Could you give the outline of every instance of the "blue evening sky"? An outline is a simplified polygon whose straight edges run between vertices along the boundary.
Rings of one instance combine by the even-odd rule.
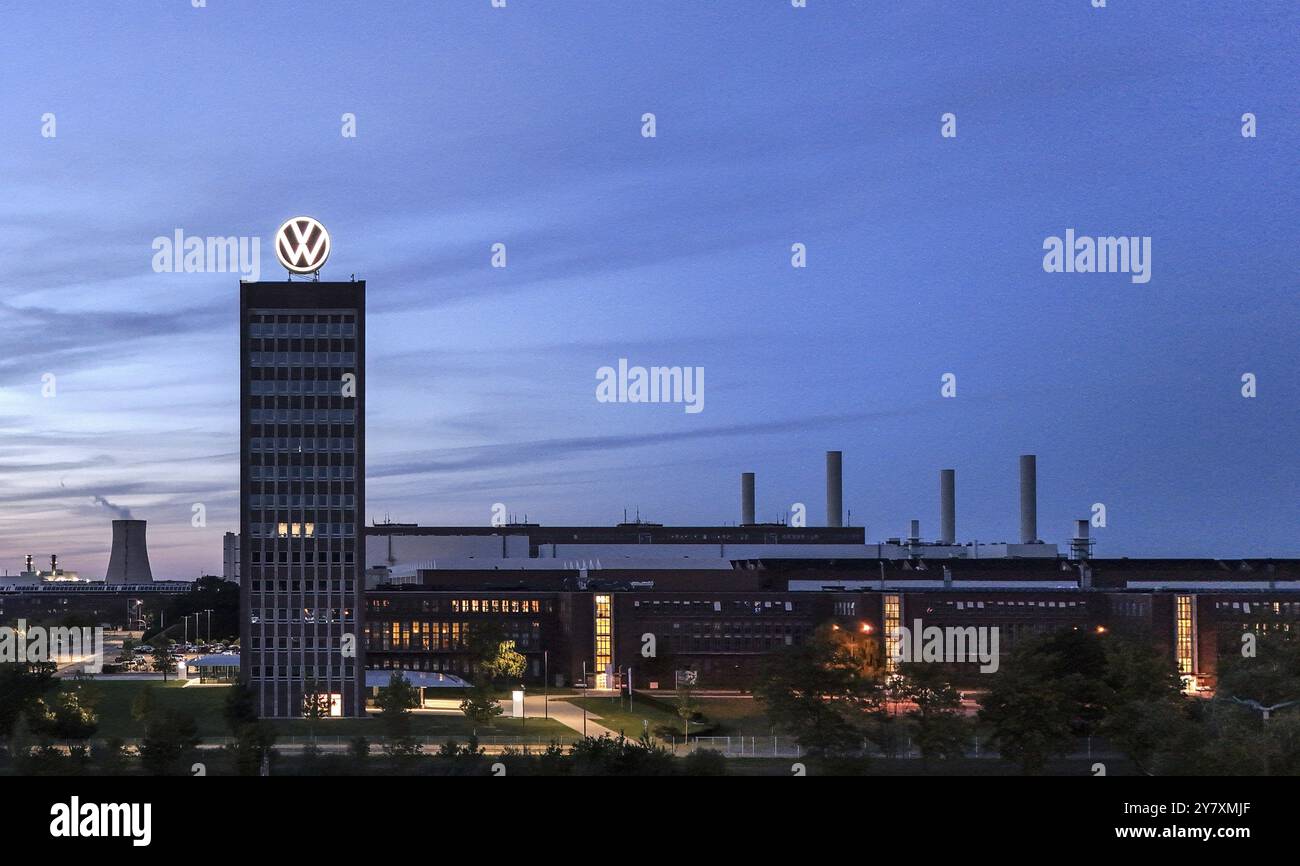
[[[154,274],[152,239],[173,234],[262,237],[262,276],[281,278],[268,238],[285,217],[306,212],[327,224],[335,242],[324,279],[368,279],[368,519],[486,525],[493,502],[544,524],[616,523],[626,509],[672,524],[738,520],[738,474],[756,470],[759,519],[778,519],[797,501],[823,522],[823,451],[845,451],[845,504],[871,540],[903,534],[916,516],[928,538],[938,530],[938,469],[956,467],[961,539],[1015,540],[1018,454],[1039,454],[1039,534],[1060,543],[1096,501],[1108,508],[1098,556],[1300,556],[1297,248],[1298,24],[1294,2],[1088,2],[926,3],[646,0],[371,2],[50,2],[4,3],[0,33],[0,565],[15,572],[28,551],[97,577],[106,565],[112,502],[147,520],[156,577],[221,571],[221,533],[238,527],[237,274]],[[634,364],[703,366],[706,410],[596,402],[596,369],[623,357]],[[1151,236],[1152,276],[1044,273],[1042,241],[1071,227],[1080,234]],[[507,244],[508,268],[490,268],[490,246]],[[794,242],[807,244],[808,267],[790,267]],[[941,375],[957,375],[957,398],[940,397]],[[939,136],[944,112],[957,115],[957,138]],[[1243,113],[1257,115],[1258,137],[1241,136]],[[657,138],[641,137],[643,113],[656,114]],[[356,138],[340,135],[344,112],[356,114]],[[1257,376],[1258,397],[1241,396],[1245,372]],[[191,527],[192,504],[206,506],[207,527]],[[45,373],[55,374],[56,396],[41,396]],[[41,135],[45,114],[55,115],[56,137]]]

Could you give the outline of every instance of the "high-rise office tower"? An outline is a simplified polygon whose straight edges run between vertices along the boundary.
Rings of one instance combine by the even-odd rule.
[[[226,532],[223,536],[223,578],[228,581],[235,582],[240,582],[240,537],[238,533],[232,532]]]
[[[364,405],[365,401],[364,342],[365,282],[241,282],[241,510],[240,537],[242,679],[251,687],[262,717],[296,717],[313,703],[338,716],[364,715]]]

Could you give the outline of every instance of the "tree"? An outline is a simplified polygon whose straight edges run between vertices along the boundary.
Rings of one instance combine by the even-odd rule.
[[[391,674],[389,685],[380,689],[377,702],[380,709],[380,720],[384,728],[386,738],[384,749],[388,755],[398,757],[409,757],[419,753],[419,745],[411,735],[410,712],[418,703],[418,691],[397,671]]]
[[[676,768],[673,757],[666,750],[652,743],[644,735],[638,740],[629,740],[621,734],[617,738],[606,734],[599,737],[586,737],[576,742],[571,749],[573,775],[587,776],[652,776],[671,775]]]
[[[136,722],[146,723],[153,715],[156,709],[156,702],[152,685],[146,683],[133,700],[131,708],[131,716]]]
[[[699,706],[693,695],[693,689],[691,685],[683,683],[678,685],[676,699],[676,713],[682,719],[684,733],[688,738],[690,729],[690,722],[699,714]]]
[[[496,698],[495,693],[489,681],[485,679],[472,686],[460,704],[461,711],[470,719],[478,724],[490,725],[493,720],[504,712]]]
[[[173,710],[166,710],[154,714],[146,726],[146,731],[139,748],[142,764],[146,772],[151,775],[182,775],[189,769],[186,765],[195,753],[200,741],[193,716]]]
[[[1276,711],[1300,706],[1300,630],[1282,627],[1282,623],[1270,622],[1263,628],[1243,636],[1240,647],[1225,646],[1220,665],[1216,699],[1227,700],[1257,712],[1266,723]],[[1247,651],[1253,642],[1253,652]]]
[[[154,670],[163,674],[163,681],[167,681],[168,675],[176,669],[178,658],[174,650],[173,642],[164,636],[160,635],[155,638],[154,651],[154,659],[152,665]]]
[[[990,688],[980,699],[980,719],[991,728],[993,744],[1003,759],[1019,763],[1024,774],[1040,773],[1050,758],[1067,753],[1074,744],[1075,732],[1074,725],[1079,704],[1076,690],[1080,688],[1080,673],[1064,673],[1064,667],[1050,640],[1042,638],[1021,643],[993,677]]]
[[[961,713],[960,692],[949,682],[947,674],[941,666],[932,663],[912,662],[899,665],[900,678],[897,685],[900,698],[913,704],[914,708],[905,714],[914,724],[914,739],[922,755],[923,765],[927,766],[932,758],[947,759],[963,756],[969,737],[969,725]]]
[[[1218,775],[1300,775],[1300,706],[1290,697],[1300,692],[1300,637],[1277,622],[1267,622],[1263,629],[1243,635],[1239,646],[1227,640],[1219,653],[1219,683],[1214,701],[1189,700],[1191,724],[1178,728],[1175,737],[1160,746],[1154,762],[1159,772],[1173,774]]]
[[[200,634],[206,639],[210,628],[213,640],[237,639],[239,634],[239,584],[214,575],[204,575],[193,582],[189,592],[173,596],[164,611],[163,622],[180,623],[185,616],[200,614],[201,631],[195,631],[196,643]],[[155,637],[162,629],[154,627],[146,630],[143,636],[146,642],[156,643]]]
[[[98,718],[92,709],[81,705],[77,691],[65,690],[56,694],[47,709],[41,701],[44,714],[34,726],[38,731],[59,740],[85,740],[92,736],[98,728]]]
[[[111,737],[101,743],[98,742],[92,746],[91,755],[92,759],[98,768],[98,772],[103,775],[113,776],[121,774],[126,767],[127,755],[124,741],[120,738]]]
[[[331,698],[329,694],[322,691],[319,682],[314,679],[309,679],[304,683],[303,704],[303,714],[307,721],[312,745],[315,745],[316,732],[319,721],[330,716],[331,708]]]
[[[348,746],[348,753],[358,771],[362,771],[367,764],[370,754],[370,743],[368,739],[362,736],[350,738]]]
[[[237,735],[245,725],[257,723],[258,719],[255,700],[253,693],[246,683],[238,683],[229,689],[224,703],[223,714],[228,727],[233,735]]]
[[[883,692],[879,645],[869,636],[824,625],[801,644],[783,649],[769,656],[754,695],[763,703],[773,728],[798,738],[804,747],[813,755],[847,754],[859,748],[872,713],[881,705]]]
[[[1102,701],[1104,715],[1097,731],[1130,759],[1139,770],[1149,775],[1153,773],[1157,754],[1185,738],[1185,728],[1192,724],[1188,714],[1187,699],[1181,696],[1177,671],[1170,660],[1146,642],[1127,639],[1117,635],[1105,640],[1106,669],[1103,681],[1105,689]]]
[[[727,776],[727,759],[723,753],[710,749],[697,749],[684,756],[681,765],[682,774],[688,776]]]
[[[516,681],[523,677],[527,666],[527,662],[525,656],[517,651],[513,640],[502,640],[497,643],[495,650],[484,662],[483,666],[489,680],[493,682],[504,680]]]
[[[263,766],[271,761],[275,755],[273,748],[277,735],[273,726],[265,722],[244,723],[238,728],[234,742],[226,746],[226,750],[231,756],[237,772],[243,776],[259,776]]]
[[[59,686],[59,681],[55,676],[56,665],[46,662],[32,663],[10,663],[0,664],[0,736],[8,738],[18,717],[24,714],[30,716],[35,709],[36,702],[49,692]]]
[[[34,742],[31,729],[26,712],[20,712],[12,723],[8,735],[8,751],[10,758],[20,774],[25,774],[27,764],[30,759]]]

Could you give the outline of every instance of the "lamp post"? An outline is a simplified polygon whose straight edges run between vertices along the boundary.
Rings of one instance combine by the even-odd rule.
[[[544,649],[544,718],[549,719],[548,695],[549,691],[549,651]]]

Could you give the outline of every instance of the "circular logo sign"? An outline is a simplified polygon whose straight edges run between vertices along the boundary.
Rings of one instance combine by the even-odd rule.
[[[285,221],[275,233],[275,249],[278,260],[290,272],[304,274],[317,272],[329,257],[331,246],[329,234],[320,222],[311,217],[297,216]]]

